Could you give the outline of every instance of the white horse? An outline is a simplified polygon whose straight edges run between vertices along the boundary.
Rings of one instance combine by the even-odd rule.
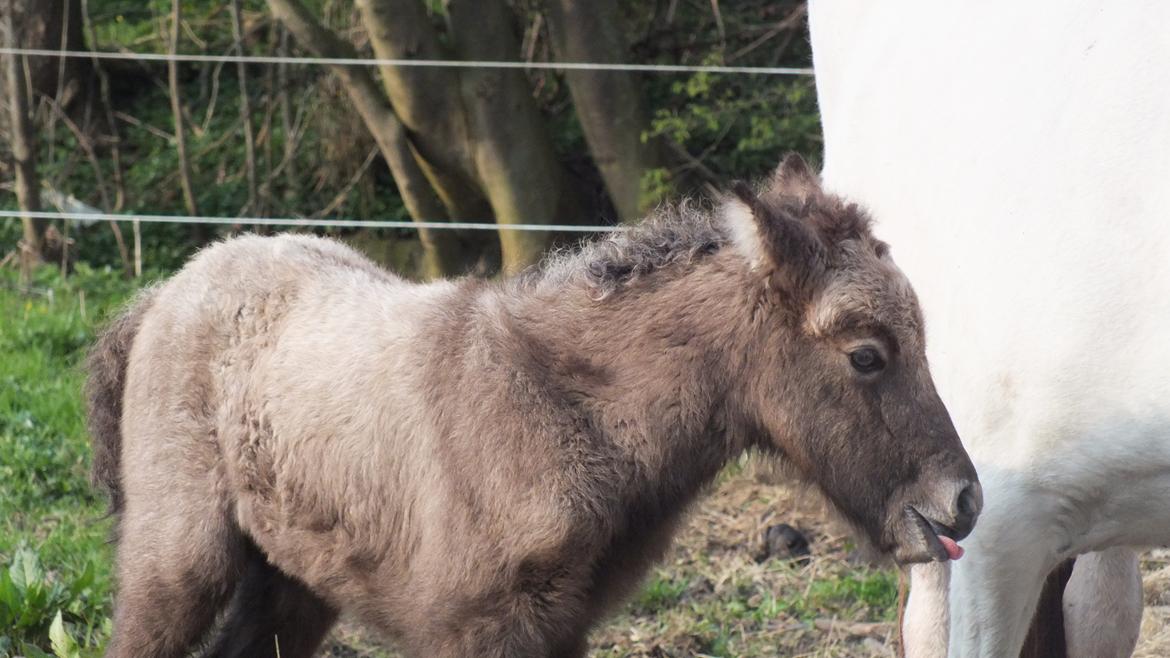
[[[1170,542],[1170,3],[1157,0],[1009,0],[932,2],[925,0],[812,0],[811,35],[824,130],[826,187],[866,204],[920,296],[927,321],[928,351],[936,381],[983,482],[986,506],[961,562],[914,567],[904,629],[907,656],[940,656],[949,656],[1002,658],[1019,655],[1046,575],[1062,561],[1081,554],[1063,596],[1068,654],[1088,658],[1130,655],[1136,642],[1142,602],[1135,548]]]

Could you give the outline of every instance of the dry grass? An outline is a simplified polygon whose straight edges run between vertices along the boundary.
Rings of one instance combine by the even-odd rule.
[[[896,656],[896,572],[866,563],[837,523],[829,520],[816,498],[803,495],[798,489],[777,483],[767,470],[750,463],[744,468],[731,468],[716,488],[696,506],[665,563],[651,573],[642,592],[615,617],[592,634],[590,655],[594,658],[655,658],[705,656],[812,658],[888,658]],[[1170,551],[1161,550],[1144,555],[1146,610],[1136,658],[1170,657]],[[756,563],[763,530],[775,523],[787,523],[804,531],[811,541],[812,559],[805,565],[774,559]],[[342,625],[327,656],[389,658],[396,655],[377,648],[352,626]]]
[[[1143,584],[1145,605],[1139,642],[1133,658],[1163,658],[1170,655],[1170,549],[1155,549],[1144,554],[1142,560]]]

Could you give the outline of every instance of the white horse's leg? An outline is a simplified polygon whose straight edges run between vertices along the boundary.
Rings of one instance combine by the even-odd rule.
[[[950,596],[951,611],[950,650],[950,658],[999,658],[1018,655],[1028,631],[1047,574],[1057,563],[1042,551],[1021,545],[1011,550],[968,551],[967,560],[953,569]]]
[[[1142,585],[1137,552],[1127,547],[1114,547],[1102,551],[1089,553],[1079,556],[1064,592],[1063,610],[1068,653],[1068,658],[1128,658],[1134,650],[1139,634],[1143,604]]]
[[[910,586],[902,621],[903,658],[935,658],[946,655],[949,623],[948,594],[950,574],[950,565],[946,563],[929,563],[915,565],[910,568]]]
[[[973,533],[964,543],[966,555],[951,566],[949,656],[953,658],[1001,658],[1018,656],[1030,626],[1046,577],[1065,555],[1069,533],[1061,526],[1062,510],[1068,509],[1069,501],[1047,489],[1033,485],[1024,474],[986,468],[980,472],[985,484],[985,507]]]

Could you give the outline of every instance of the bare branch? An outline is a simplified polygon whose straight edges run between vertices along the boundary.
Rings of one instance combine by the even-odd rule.
[[[323,208],[312,214],[311,217],[318,218],[322,218],[327,216],[337,209],[346,199],[351,191],[362,178],[378,153],[378,148],[373,148],[369,153],[362,164],[353,175],[351,179],[333,199]]]
[[[210,96],[201,127],[202,131],[206,132],[208,130],[215,111],[219,92],[219,82],[221,73],[225,62],[221,61],[215,64],[211,77],[211,87]]]
[[[710,0],[710,4],[720,41],[721,44],[725,44],[726,40],[726,32],[722,16],[719,5],[719,0]]]
[[[280,111],[283,140],[283,159],[274,172],[274,177],[283,168],[287,167],[288,190],[294,190],[299,181],[299,174],[295,159],[298,142],[293,136],[294,121],[289,98],[287,65],[283,61],[276,66],[278,103]],[[279,27],[280,33],[279,37],[278,54],[281,58],[288,56],[289,31],[282,23]]]
[[[69,0],[59,0],[63,5],[62,23],[60,35],[60,51],[66,51],[69,47],[68,36],[70,19]],[[60,103],[64,93],[67,57],[60,57],[58,61],[57,84],[53,99],[56,103]],[[56,140],[56,113],[51,113],[47,124],[48,142],[51,146],[47,151],[48,164],[51,168],[54,156]]]
[[[246,205],[241,211],[240,215],[246,215],[257,207],[257,189],[255,147],[251,116],[252,112],[248,92],[246,76],[246,64],[241,60],[237,65],[237,75],[240,94],[239,108],[243,129],[245,145],[245,162],[248,187],[248,201]],[[231,0],[229,4],[232,16],[232,28],[236,51],[241,55],[245,55],[239,0]]]
[[[120,135],[113,113],[113,107],[110,95],[109,78],[100,60],[96,57],[91,60],[95,71],[98,76],[100,96],[111,140],[110,145],[115,193],[113,212],[119,212],[123,209],[125,201],[125,188],[121,161],[120,144]],[[91,48],[97,49],[97,39],[88,10],[88,0],[81,0],[81,10],[84,29]]]
[[[21,56],[13,55],[6,58],[6,83],[11,126],[11,145],[15,166],[17,199],[20,209],[27,212],[35,212],[41,210],[35,155],[34,136],[29,115],[25,70]],[[28,260],[40,260],[43,247],[42,237],[46,220],[37,220],[25,215],[22,219],[24,251]],[[14,16],[14,3],[7,1],[5,14],[6,42],[19,48]]]
[[[176,143],[176,138],[174,134],[162,130],[137,118],[120,111],[114,111],[113,116],[122,121],[143,129],[170,144]]]
[[[178,153],[180,182],[187,211],[189,215],[199,215],[193,190],[186,148],[183,112],[178,81],[178,69],[176,61],[172,60],[167,63],[170,99],[175,132],[175,141]],[[181,20],[181,0],[172,0],[172,8],[169,50],[172,55],[177,53]]]
[[[56,100],[45,96],[45,99],[52,111],[54,116],[62,121],[71,132],[91,165],[94,172],[95,180],[101,200],[102,208],[110,208],[110,200],[107,187],[101,165],[91,140],[63,110]]]
[[[798,6],[783,19],[779,21],[767,30],[764,34],[725,58],[724,63],[728,64],[744,56],[785,31],[795,32],[800,26],[807,10],[807,4],[803,3]]]
[[[649,113],[646,108],[638,75],[626,72],[573,70],[565,73],[577,114],[594,160],[601,172],[611,199],[621,220],[635,220],[645,211],[641,185],[644,172],[657,165],[660,159],[657,142],[644,142],[642,137],[649,127]],[[615,0],[548,0],[549,24],[556,55],[561,61],[582,62],[621,62],[628,49],[620,28],[620,13]]]

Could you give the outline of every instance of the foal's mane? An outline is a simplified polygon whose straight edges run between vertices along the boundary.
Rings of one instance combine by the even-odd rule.
[[[732,242],[732,233],[722,204],[709,201],[685,200],[677,204],[663,205],[643,221],[574,249],[566,248],[553,253],[521,275],[517,281],[524,286],[561,286],[577,284],[587,286],[602,298],[652,273],[676,265],[690,264],[717,252]],[[887,247],[871,235],[868,215],[856,205],[823,191],[815,180],[789,180],[777,177],[759,191],[760,201],[771,209],[805,223],[831,255],[843,241],[854,240],[871,243],[880,256]]]
[[[654,272],[678,264],[690,263],[714,253],[729,242],[729,234],[717,210],[706,203],[687,200],[680,203],[662,206],[641,222],[591,242],[586,242],[578,249],[562,249],[550,255],[540,264],[526,271],[520,278],[521,282],[538,286],[580,284],[593,289],[601,296],[609,295],[618,289]]]

